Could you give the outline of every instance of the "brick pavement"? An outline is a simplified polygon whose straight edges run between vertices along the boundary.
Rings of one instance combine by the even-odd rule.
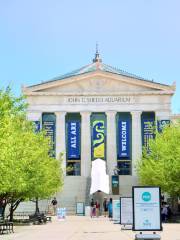
[[[59,221],[54,217],[52,223],[48,223],[44,225],[40,225],[22,226],[15,227],[15,234],[1,235],[0,239],[5,240],[110,240],[114,239],[121,240],[134,240],[135,233],[131,231],[121,231],[121,228],[119,224],[114,224],[106,218],[100,217],[99,219],[95,218],[91,219],[90,217],[72,216],[68,216],[65,221]],[[161,234],[163,240],[180,240],[180,224],[166,224],[163,226],[164,230]]]

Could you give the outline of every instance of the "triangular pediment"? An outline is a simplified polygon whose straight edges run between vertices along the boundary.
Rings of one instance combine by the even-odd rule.
[[[97,93],[101,94],[106,93],[118,93],[118,94],[126,92],[127,93],[139,93],[158,92],[173,91],[172,85],[170,86],[143,80],[138,80],[134,78],[123,76],[118,75],[110,73],[103,73],[97,70],[97,72],[85,74],[86,75],[81,75],[64,79],[57,80],[44,83],[33,86],[32,87],[24,88],[24,93],[28,95],[29,92],[33,93],[33,95],[37,95],[45,93],[50,95],[53,94],[72,94]]]

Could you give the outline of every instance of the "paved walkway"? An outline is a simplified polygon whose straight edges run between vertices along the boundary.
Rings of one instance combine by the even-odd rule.
[[[131,231],[121,231],[121,226],[118,224],[113,224],[113,222],[103,217],[90,219],[90,217],[68,216],[65,221],[58,221],[55,217],[52,222],[53,223],[48,223],[44,225],[40,225],[22,226],[15,227],[15,233],[6,235],[0,235],[0,239],[5,240],[111,240],[115,239],[120,240],[134,240],[135,233]],[[164,230],[161,234],[163,240],[180,240],[180,224],[166,224],[163,226]]]

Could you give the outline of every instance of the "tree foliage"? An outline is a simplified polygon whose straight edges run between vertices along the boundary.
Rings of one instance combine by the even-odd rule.
[[[171,197],[175,197],[180,196],[180,137],[180,123],[179,123],[169,125],[164,128],[162,133],[156,133],[156,138],[150,141],[150,151],[148,154],[145,148],[144,150],[142,159],[138,162],[137,166],[137,170],[141,184],[146,185],[157,185],[161,187],[163,192],[168,193]]]
[[[44,132],[35,133],[33,124],[26,119],[26,104],[23,97],[17,98],[12,95],[11,91],[8,87],[6,90],[0,90],[0,118],[1,122],[0,127],[0,199],[0,205],[4,207],[7,203],[11,202],[11,206],[15,206],[22,200],[35,198],[42,199],[50,196],[56,192],[59,191],[63,184],[61,164],[61,159],[57,160],[50,157],[48,153],[50,148],[49,139],[46,137]]]

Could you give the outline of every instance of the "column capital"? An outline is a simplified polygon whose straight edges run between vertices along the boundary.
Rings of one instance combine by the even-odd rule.
[[[55,114],[57,116],[65,116],[67,112],[63,111],[56,111]]]
[[[143,112],[138,110],[136,111],[131,111],[131,115],[134,116],[140,116],[142,113]]]
[[[42,115],[43,112],[37,111],[29,111],[28,110],[27,115],[28,120],[33,121],[39,121],[41,119]]]
[[[157,119],[160,120],[170,119],[170,112],[164,111],[156,111],[155,114]]]
[[[82,116],[87,115],[91,115],[92,112],[90,111],[81,111],[80,114]]]
[[[117,111],[106,111],[105,114],[110,117],[110,116],[114,117],[117,113]]]

